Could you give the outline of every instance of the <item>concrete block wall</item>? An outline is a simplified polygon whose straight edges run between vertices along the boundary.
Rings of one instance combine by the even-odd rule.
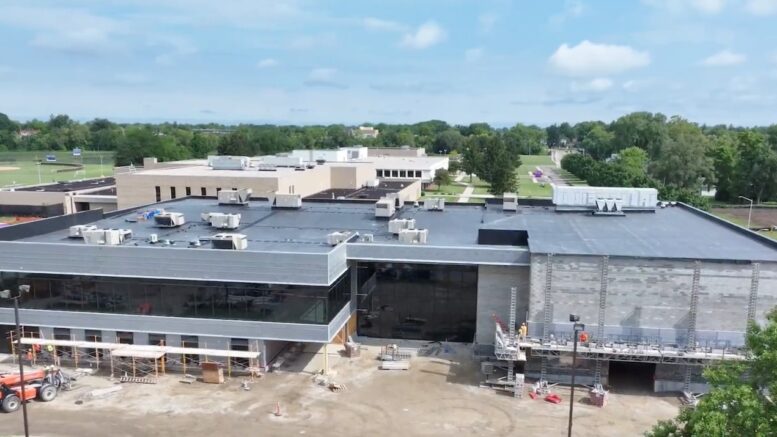
[[[475,342],[479,344],[494,344],[495,327],[492,315],[495,314],[505,322],[509,320],[510,287],[518,287],[516,314],[516,320],[518,324],[526,320],[529,302],[529,268],[524,266],[494,266],[480,265],[478,269],[477,320]]]
[[[607,293],[605,317],[605,335],[655,340],[660,338],[663,343],[684,345],[687,339],[693,278],[696,265],[693,260],[666,260],[610,257],[608,265]],[[696,324],[697,340],[704,345],[708,341],[728,342],[733,345],[741,345],[744,339],[753,273],[753,265],[749,263],[728,263],[701,261]],[[579,315],[591,333],[595,333],[598,322],[602,256],[561,256],[552,256],[551,307],[553,324],[551,331],[556,335],[572,335],[568,317],[571,313]],[[532,255],[529,306],[529,331],[531,336],[542,337],[545,302],[544,296],[548,257],[544,255]],[[767,313],[777,305],[777,263],[761,263],[760,268],[756,321],[763,322]]]

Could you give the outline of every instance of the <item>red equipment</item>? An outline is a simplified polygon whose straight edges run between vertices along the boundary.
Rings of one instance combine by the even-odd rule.
[[[58,384],[63,381],[63,377],[59,371],[37,370],[30,370],[24,374],[25,389],[22,393],[21,385],[22,379],[18,373],[0,375],[0,408],[3,412],[10,413],[19,409],[22,401],[28,401],[36,398],[41,401],[48,402],[56,398],[59,388]]]

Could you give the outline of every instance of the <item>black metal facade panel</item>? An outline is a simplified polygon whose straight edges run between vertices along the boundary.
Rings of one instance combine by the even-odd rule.
[[[415,263],[486,265],[529,265],[530,261],[529,252],[526,248],[472,247],[450,247],[404,244],[384,244],[352,243],[348,246],[348,259],[353,260],[388,261]]]
[[[110,246],[77,246],[58,244],[0,241],[0,271],[100,276],[157,278],[235,282],[317,285],[330,285],[329,254],[270,252],[231,251],[197,248]]]

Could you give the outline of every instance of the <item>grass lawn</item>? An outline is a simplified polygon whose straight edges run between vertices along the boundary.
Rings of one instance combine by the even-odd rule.
[[[719,209],[711,212],[711,213],[721,218],[736,224],[743,227],[747,227],[747,220],[742,218],[737,217],[730,214],[727,214]],[[766,236],[773,239],[777,240],[777,231],[760,231],[759,234]]]
[[[529,172],[534,171],[538,165],[554,165],[549,155],[521,155],[522,165],[517,169],[517,173],[519,185],[518,190],[519,197],[539,197],[548,198],[552,197],[552,188],[550,184],[543,184],[533,182]]]
[[[583,180],[570,173],[567,171],[560,168],[556,168],[555,171],[561,178],[569,184],[575,186],[586,186],[588,185],[585,180]]]
[[[465,186],[456,184],[452,184],[448,185],[442,185],[438,187],[433,185],[432,184],[431,189],[424,190],[431,195],[439,196],[446,195],[457,195],[463,193]]]
[[[47,152],[43,151],[14,151],[10,152],[0,152],[0,187],[15,185],[28,185],[40,182],[46,183],[104,176],[111,176],[113,172],[113,152],[106,152],[84,151],[82,157],[73,157],[70,151]],[[54,154],[57,159],[56,164],[83,164],[85,168],[81,170],[63,165],[50,165],[44,164],[40,166],[40,179],[38,161],[44,161],[48,154]],[[102,166],[99,164],[102,156]]]

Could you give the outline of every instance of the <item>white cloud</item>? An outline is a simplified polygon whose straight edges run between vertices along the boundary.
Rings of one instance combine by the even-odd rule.
[[[595,78],[589,81],[581,82],[572,82],[571,87],[572,91],[579,92],[603,92],[613,87],[614,83],[611,79],[602,77],[603,78]]]
[[[484,50],[483,49],[478,47],[479,48],[471,48],[466,50],[465,53],[465,58],[467,62],[475,62],[481,59],[483,55]]]
[[[479,15],[478,20],[478,24],[481,31],[485,32],[489,32],[493,29],[499,18],[497,14],[490,12],[486,12],[488,13],[483,13]]]
[[[712,67],[731,66],[741,64],[746,61],[746,56],[742,54],[729,51],[730,50],[723,50],[708,57],[702,61],[703,65]]]
[[[363,25],[366,29],[379,31],[398,32],[406,31],[407,27],[402,24],[393,21],[380,19],[372,17],[368,17],[363,19]]]
[[[771,15],[777,13],[777,0],[748,0],[745,5],[745,9],[751,14],[760,16]]]
[[[587,39],[575,46],[570,46],[566,44],[562,44],[549,59],[549,63],[558,71],[568,76],[594,76],[615,74],[629,70],[646,66],[650,63],[650,57],[647,52],[639,51],[627,46],[591,43]]]
[[[307,79],[314,80],[332,80],[337,72],[337,70],[333,68],[313,68],[310,72]]]
[[[447,38],[447,34],[445,30],[434,21],[428,21],[420,26],[415,32],[405,34],[401,42],[402,46],[414,49],[425,49],[440,43]]]
[[[726,7],[727,0],[643,0],[643,3],[666,11],[675,14],[683,14],[690,10],[707,14],[716,14],[722,11]]]
[[[271,58],[267,58],[260,60],[257,64],[257,68],[263,69],[267,68],[271,68],[276,66],[280,63],[275,59]]]
[[[584,13],[585,7],[583,3],[579,0],[566,0],[564,4],[564,9],[559,13],[551,17],[550,20],[551,25],[557,26],[561,26],[568,20],[573,18],[578,17]]]

